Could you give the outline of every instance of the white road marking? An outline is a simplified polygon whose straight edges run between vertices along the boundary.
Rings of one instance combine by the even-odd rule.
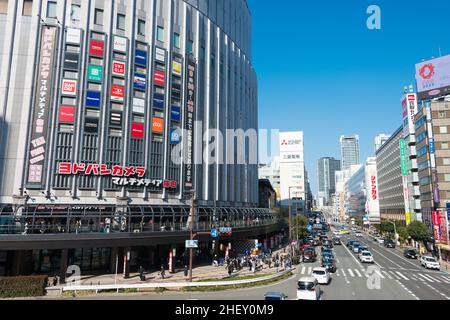
[[[413,296],[416,300],[420,300],[417,296],[404,285],[398,280],[395,281],[406,291]]]
[[[396,273],[405,280],[409,281],[409,279],[401,273],[397,271]]]
[[[427,277],[428,277],[436,282],[440,283],[441,281],[441,279],[440,279],[435,276],[436,277],[432,277],[435,275],[432,276],[428,274]]]
[[[450,297],[449,297],[435,288],[429,284],[428,283],[424,283],[425,285],[431,289],[436,293],[444,297],[445,299],[450,300]]]
[[[450,279],[443,276],[440,276],[440,278],[442,278],[445,283],[450,283]]]
[[[384,273],[389,279],[393,279],[391,275],[386,271],[382,271],[382,273]]]
[[[352,270],[350,269],[348,269],[348,271],[351,277],[354,277],[354,274]]]
[[[302,267],[301,274],[303,275],[305,273],[306,269],[306,267]]]
[[[377,270],[376,269],[376,273],[383,279],[384,279],[386,278],[382,275],[381,271]]]
[[[357,276],[361,278],[362,276],[360,272],[356,269],[355,270],[355,274],[356,272]]]
[[[344,269],[343,271],[342,269],[342,273],[345,278],[346,276]]]
[[[395,265],[402,269],[404,269],[403,267],[387,257],[380,252],[374,249],[372,250],[377,253],[381,256]]]
[[[434,281],[426,276],[426,275],[419,273],[418,274],[418,275],[425,279],[425,280],[433,283]]]
[[[401,278],[393,271],[391,271],[391,274],[395,279],[400,280]]]
[[[312,272],[312,267],[308,267],[308,274],[310,275]]]

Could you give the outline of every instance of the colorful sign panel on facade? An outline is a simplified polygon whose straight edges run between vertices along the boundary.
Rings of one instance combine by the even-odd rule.
[[[63,79],[62,88],[62,95],[71,96],[76,96],[77,92],[77,80],[73,80]]]
[[[113,50],[116,51],[124,53],[127,51],[127,39],[122,37],[116,36],[114,36],[113,41]]]
[[[147,82],[146,77],[145,75],[136,73],[134,76],[133,85],[134,85],[134,89],[143,90],[147,89],[146,88]]]
[[[181,107],[174,105],[172,105],[171,108],[171,121],[177,122],[181,122]]]
[[[131,128],[131,135],[133,138],[140,139],[144,139],[144,124],[142,123],[132,123]]]
[[[101,101],[101,92],[95,91],[87,91],[86,96],[86,107],[90,107],[98,109],[99,107],[100,109]]]
[[[119,85],[112,85],[111,88],[111,100],[119,102],[123,102],[124,98],[124,87]]]
[[[91,40],[90,42],[89,49],[89,53],[91,56],[102,57],[103,57],[104,53],[104,41],[96,40]]]
[[[153,106],[155,109],[162,110],[164,109],[164,95],[159,93],[157,93],[155,92],[153,96]]]
[[[103,70],[102,66],[94,65],[89,65],[88,68],[88,81],[101,82],[103,77]]]
[[[73,106],[60,106],[59,111],[59,122],[62,123],[74,123],[75,117],[75,107]]]
[[[164,132],[164,119],[156,117],[153,117],[152,122],[152,132],[156,133],[161,134]]]
[[[170,132],[170,143],[174,145],[179,144],[181,140],[181,137],[179,128],[172,128]]]
[[[433,211],[432,214],[433,228],[434,234],[434,238],[436,242],[440,242],[441,240],[441,232],[440,227],[441,223],[440,212],[438,211]]]
[[[178,75],[176,76],[181,76],[182,74],[182,64],[176,61],[173,61],[172,64],[172,70],[173,74]]]
[[[135,52],[135,64],[146,67],[147,66],[147,62],[148,58],[147,57],[147,51],[136,49]]]
[[[420,99],[427,99],[450,94],[450,54],[439,58],[419,63],[416,66],[416,79],[417,87]]]
[[[193,188],[193,174],[194,166],[193,168],[194,148],[194,125],[195,117],[196,95],[196,69],[197,67],[194,61],[190,58],[188,62],[187,71],[187,85],[186,96],[185,119],[185,130],[186,136],[184,140],[185,146],[184,171],[184,187],[189,189]]]
[[[113,61],[112,66],[112,74],[113,76],[117,76],[124,77],[126,73],[126,65],[124,62],[118,61]]]
[[[28,163],[28,170],[27,181],[30,186],[41,188],[43,184],[44,172],[44,165],[46,160],[47,148],[47,131],[49,127],[49,112],[52,94],[51,95],[53,81],[54,69],[55,47],[57,32],[56,27],[44,26],[41,32],[41,44],[37,74],[37,80],[32,124],[31,125],[31,139],[29,148]]]
[[[69,28],[67,28],[66,31],[66,43],[69,44],[74,44],[79,45],[81,42],[81,29]]]
[[[165,72],[160,70],[155,70],[154,75],[154,84],[160,86],[164,87],[165,85]]]

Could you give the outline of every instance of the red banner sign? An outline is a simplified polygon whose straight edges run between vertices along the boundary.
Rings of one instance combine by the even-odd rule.
[[[122,86],[116,85],[112,85],[111,88],[111,99],[115,101],[123,101],[124,97],[124,87]]]
[[[59,115],[59,121],[62,123],[74,123],[75,113],[75,107],[73,106],[60,106]]]
[[[95,40],[91,40],[90,45],[89,51],[90,55],[94,56],[103,57],[104,53],[104,43],[103,41]]]
[[[144,124],[140,123],[132,123],[131,130],[131,136],[134,138],[140,139],[144,139]]]
[[[154,83],[157,85],[161,86],[165,86],[165,71],[155,70],[154,79]]]

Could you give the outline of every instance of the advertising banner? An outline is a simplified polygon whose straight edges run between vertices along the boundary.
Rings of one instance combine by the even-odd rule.
[[[57,34],[57,28],[49,26],[44,26],[41,30],[41,45],[38,64],[35,97],[33,115],[31,127],[31,139],[29,149],[28,162],[28,170],[27,181],[28,187],[43,188],[44,166],[47,154],[47,131],[49,127],[49,119],[54,71],[55,46]]]
[[[441,232],[440,227],[441,223],[440,212],[438,211],[433,211],[432,213],[432,217],[434,233],[434,237],[436,242],[440,242],[441,240]]]
[[[133,107],[132,112],[135,113],[140,114],[144,114],[145,112],[145,100],[143,99],[137,98],[133,98]]]
[[[405,142],[402,138],[400,141],[400,150],[401,164],[402,176],[408,176],[407,164],[407,160],[405,150]]]
[[[66,43],[69,44],[73,44],[80,45],[81,41],[81,29],[69,28],[67,28],[66,39]]]
[[[170,143],[174,145],[179,144],[181,140],[180,132],[179,128],[172,128],[170,132]]]
[[[146,67],[147,65],[147,52],[143,50],[136,49],[135,52],[135,64]]]
[[[182,121],[181,120],[181,107],[173,105],[171,107],[171,121],[178,122]]]
[[[164,95],[159,93],[154,93],[153,100],[153,107],[156,109],[160,110],[164,110]]]
[[[450,94],[450,54],[442,57],[420,63],[416,65],[416,80],[418,93],[420,99],[426,99]]]
[[[154,75],[154,81],[155,85],[156,85],[164,87],[165,85],[165,72],[160,70],[155,70]]]
[[[71,96],[76,96],[77,92],[77,80],[73,80],[63,79],[62,90],[62,95]]]
[[[117,76],[124,77],[126,72],[126,64],[123,62],[117,61],[113,61],[112,68],[112,74],[113,76]]]
[[[126,53],[127,49],[127,39],[122,37],[116,36],[114,36],[113,43],[113,50],[116,51],[124,53]]]
[[[65,52],[64,61],[64,68],[67,69],[77,71],[79,68],[79,61],[80,57],[78,53],[69,52]]]
[[[156,48],[155,60],[160,62],[165,63],[165,52],[164,50],[160,48]]]
[[[97,118],[90,117],[86,117],[85,120],[85,127],[84,129],[86,133],[98,133],[99,119]]]
[[[86,98],[86,107],[90,107],[98,109],[99,107],[100,109],[101,101],[101,92],[93,91],[87,91]]]
[[[75,107],[73,106],[60,106],[59,111],[59,122],[62,123],[74,123],[75,115]]]
[[[131,135],[133,138],[140,139],[144,139],[144,124],[142,123],[132,123],[131,130]]]
[[[104,43],[103,41],[95,40],[91,40],[90,43],[89,49],[89,53],[91,56],[102,57],[103,57],[104,53]]]
[[[111,112],[110,119],[110,126],[117,127],[121,128],[122,126],[122,113],[120,112]]]
[[[119,85],[112,85],[111,88],[111,99],[112,101],[123,102],[124,98],[124,87]]]
[[[88,81],[101,82],[103,77],[103,70],[102,66],[93,65],[89,65],[88,68]]]
[[[152,131],[155,133],[162,134],[164,131],[164,119],[155,117],[153,117],[152,122]]]
[[[145,75],[136,73],[134,77],[134,82],[133,80],[134,86],[134,88],[140,90],[146,90],[146,86],[147,82],[146,77]]]
[[[176,76],[181,76],[182,74],[182,64],[176,61],[173,61],[172,64],[172,70],[173,74],[178,75]]]
[[[184,140],[185,145],[184,164],[184,187],[187,189],[193,189],[193,172],[194,168],[193,166],[194,148],[193,144],[194,140],[194,124],[195,118],[196,96],[196,88],[197,66],[195,62],[191,57],[188,61],[187,70],[187,85],[186,96],[185,119],[185,128],[186,136]]]

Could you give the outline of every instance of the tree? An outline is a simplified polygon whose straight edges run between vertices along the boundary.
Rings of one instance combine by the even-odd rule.
[[[300,214],[300,215],[295,216],[293,220],[293,226],[294,234],[297,230],[297,225],[298,227],[298,235],[299,239],[303,239],[307,234],[306,228],[309,223],[309,221],[307,217],[303,215]]]
[[[399,227],[398,229],[397,227],[397,232],[399,236],[401,242],[405,242],[408,239],[409,235],[406,227]]]
[[[410,237],[416,241],[420,242],[418,241],[426,242],[430,239],[431,235],[428,230],[428,229],[424,223],[417,221],[413,221],[407,228],[407,232]]]

